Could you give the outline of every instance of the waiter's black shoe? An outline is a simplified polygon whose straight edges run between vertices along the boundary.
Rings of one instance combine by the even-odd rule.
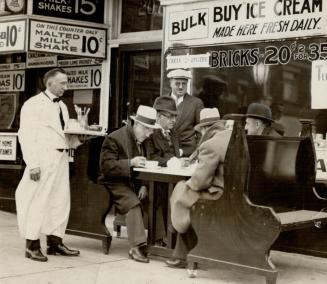
[[[27,248],[26,247],[25,256],[27,258],[31,258],[29,259],[42,262],[45,262],[49,259],[45,256],[44,256],[40,249],[32,250],[31,250]]]
[[[169,259],[164,262],[170,267],[173,268],[186,268],[187,266],[187,262],[183,260],[179,259]]]
[[[79,256],[81,251],[75,250],[70,249],[63,244],[59,244],[54,246],[49,246],[47,249],[47,254],[50,255],[54,255],[59,254],[63,256]]]
[[[144,263],[149,263],[149,257],[148,259],[144,253],[144,250],[139,247],[134,247],[130,249],[129,253],[128,253],[130,258],[136,261]]]

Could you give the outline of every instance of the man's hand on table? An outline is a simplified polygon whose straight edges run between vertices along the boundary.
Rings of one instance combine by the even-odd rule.
[[[147,197],[148,193],[147,188],[146,186],[141,186],[141,187],[138,194],[138,198],[141,200],[142,200]]]
[[[30,169],[30,177],[33,181],[37,181],[39,180],[41,175],[41,171],[40,167],[38,167],[36,168]]]
[[[130,161],[130,165],[133,167],[145,167],[146,158],[142,156],[137,156],[133,158]]]

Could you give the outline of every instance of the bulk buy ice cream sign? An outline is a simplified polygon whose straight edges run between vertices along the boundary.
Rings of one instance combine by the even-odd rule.
[[[168,29],[166,29],[166,39],[171,42],[183,40],[185,44],[192,44],[189,41],[200,39],[201,44],[208,44],[234,42],[258,40],[277,39],[284,38],[310,36],[326,34],[327,28],[327,1],[323,0],[245,0],[222,0],[218,1],[209,1],[179,5],[167,6],[167,19]]]
[[[78,56],[85,56],[95,58],[106,58],[106,29],[99,28],[95,28],[73,25],[67,25],[50,22],[37,21],[31,20],[30,23],[30,29],[29,50],[40,52],[49,52],[59,54],[64,54]]]

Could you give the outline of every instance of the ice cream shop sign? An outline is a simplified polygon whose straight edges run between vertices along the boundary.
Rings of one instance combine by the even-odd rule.
[[[327,28],[327,1],[321,0],[263,0],[259,1],[255,0],[221,0],[219,1],[200,1],[196,3],[192,3],[180,5],[167,6],[167,18],[168,29],[166,29],[166,39],[172,41],[201,39],[201,44],[208,44],[260,40],[265,40],[326,34]]]

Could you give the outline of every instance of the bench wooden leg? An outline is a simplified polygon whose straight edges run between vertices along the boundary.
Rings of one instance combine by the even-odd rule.
[[[102,245],[103,253],[105,254],[109,254],[110,247],[111,247],[112,238],[111,234],[109,237],[109,235],[102,240]]]
[[[271,273],[267,275],[266,276],[266,284],[276,284],[277,280],[277,276],[278,274],[276,271],[275,273]]]

